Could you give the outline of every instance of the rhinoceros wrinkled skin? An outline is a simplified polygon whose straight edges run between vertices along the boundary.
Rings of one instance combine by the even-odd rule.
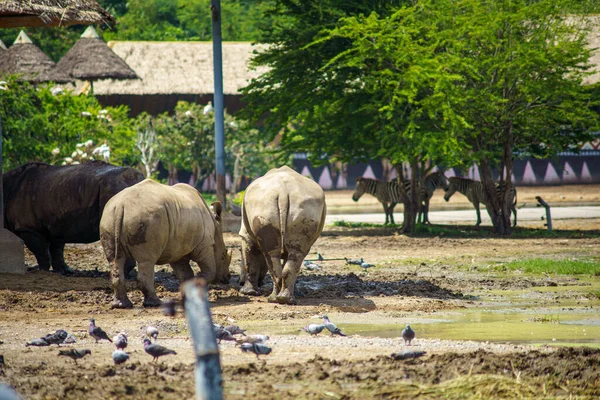
[[[294,292],[296,279],[303,261],[322,231],[326,215],[325,195],[321,187],[315,182],[285,166],[270,171],[262,177],[251,183],[245,191],[242,209],[242,226],[239,233],[242,238],[242,270],[240,281],[243,286],[240,292],[251,295],[257,295],[268,269],[273,281],[273,291],[269,297],[269,301],[284,304],[297,304]]]
[[[210,283],[220,282],[228,284],[231,255],[226,249],[220,223],[222,207],[219,202],[213,203],[214,216],[199,192],[188,184],[168,186],[147,179],[115,195],[106,205],[100,224],[100,238],[108,262],[112,264],[111,271],[111,279],[114,292],[113,308],[130,308],[133,304],[128,300],[124,279],[124,261],[129,258],[138,261],[138,281],[144,296],[144,306],[158,306],[162,303],[156,294],[154,280],[154,265],[169,263],[181,283],[194,277],[189,261],[194,260],[201,269],[200,275]]]
[[[93,161],[84,164],[64,166],[55,166],[38,162],[28,163],[3,174],[5,217],[5,227],[20,237],[35,256],[40,269],[49,270],[51,265],[55,271],[65,273],[70,271],[64,260],[64,243],[89,243],[99,240],[99,223],[104,208],[109,199],[122,190],[143,180],[142,173],[133,168],[116,166],[100,161]]]

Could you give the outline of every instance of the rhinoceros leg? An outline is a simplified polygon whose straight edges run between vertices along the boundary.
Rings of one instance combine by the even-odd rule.
[[[282,286],[281,290],[276,297],[276,302],[282,304],[297,304],[295,296],[295,284],[304,256],[301,252],[289,251],[288,257],[282,271],[281,286]]]
[[[65,263],[64,256],[64,252],[65,242],[51,241],[50,244],[50,253],[52,265],[53,270],[65,275],[72,274],[73,270]]]
[[[277,298],[282,288],[282,272],[281,255],[279,250],[276,254],[265,254],[265,260],[273,281],[273,289],[272,293],[268,297],[268,302],[277,302]]]
[[[181,283],[194,278],[194,274],[188,259],[183,259],[176,262],[170,264],[174,271],[178,279]]]
[[[125,283],[125,276],[124,272],[125,258],[118,258],[113,261],[113,264],[111,270],[111,282],[113,287],[114,293],[114,299],[110,306],[113,308],[132,308],[133,306],[131,302],[128,298]]]
[[[39,269],[47,271],[50,269],[51,263],[51,259],[49,249],[49,241],[42,235],[36,232],[24,232],[20,231],[22,232],[18,232],[18,236],[22,239],[29,250],[33,253],[37,260]]]
[[[154,262],[138,262],[138,282],[141,290],[144,295],[144,301],[143,303],[144,307],[157,307],[162,305],[162,301],[157,297],[156,293],[154,280],[155,276],[154,269]]]
[[[241,269],[243,272],[240,276],[240,283],[243,282],[243,286],[240,291],[242,294],[255,296],[259,295],[260,291],[259,287],[262,282],[260,278],[262,269],[266,270],[267,268],[264,256],[260,251],[257,245],[250,240],[242,240],[242,264]]]

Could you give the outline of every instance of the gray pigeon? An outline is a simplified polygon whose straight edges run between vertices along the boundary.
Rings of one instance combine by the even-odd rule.
[[[366,271],[368,271],[369,268],[372,268],[376,266],[374,264],[364,263],[364,262],[360,264],[360,267]]]
[[[129,354],[121,350],[116,350],[111,354],[114,362],[116,366],[125,362],[129,359]]]
[[[242,343],[241,348],[242,352],[249,352],[254,353],[257,357],[257,359],[259,359],[259,355],[267,355],[271,353],[272,349],[266,345],[261,343]]]
[[[402,360],[418,358],[425,355],[426,353],[425,351],[405,350],[399,353],[392,353],[391,356],[394,360]]]
[[[315,336],[319,334],[325,329],[325,325],[321,324],[310,324],[308,325],[301,330],[308,332],[311,336]]]
[[[331,333],[331,335],[347,336],[334,324],[330,321],[327,315],[323,316],[324,321],[324,325]]]
[[[123,331],[113,338],[113,341],[115,345],[118,350],[122,350],[126,348],[128,344],[128,339],[126,333]]]
[[[257,343],[264,343],[269,340],[269,336],[265,335],[251,335],[249,336],[245,336],[236,340],[237,344],[250,343],[250,344]]]
[[[48,334],[41,338],[50,344],[56,344],[58,345],[64,342],[68,335],[68,333],[64,330],[60,329],[55,332],[56,333]]]
[[[224,328],[216,330],[215,331],[216,338],[219,344],[223,340],[230,341],[234,341],[235,339],[231,333],[232,332],[230,332]]]
[[[153,357],[153,362],[157,361],[159,357],[172,354],[173,355],[178,354],[173,350],[169,349],[163,346],[157,344],[153,344],[148,338],[144,338],[144,349],[147,353]]]
[[[228,325],[230,326],[225,326],[224,329],[231,333],[231,335],[241,334],[241,335],[245,336],[245,330],[236,325]]]
[[[18,393],[14,390],[14,388],[4,383],[0,383],[0,400],[21,400],[21,398]]]
[[[58,356],[65,356],[69,357],[74,360],[75,364],[77,364],[77,359],[83,358],[85,355],[90,354],[91,356],[91,350],[87,349],[70,349],[68,350],[59,350]]]
[[[157,328],[153,326],[148,326],[146,330],[146,334],[149,338],[153,338],[155,342],[156,342],[159,332]]]
[[[88,331],[88,332],[92,338],[93,337],[96,341],[97,344],[99,340],[108,340],[109,342],[113,342],[112,341],[108,336],[105,331],[95,325],[95,321],[92,317],[90,320],[90,325]]]
[[[68,335],[63,342],[63,344],[72,344],[77,342],[76,337],[72,334],[68,334]]]
[[[409,324],[405,325],[407,327],[402,330],[401,335],[404,340],[406,345],[410,346],[411,345],[411,341],[415,338],[415,333],[411,328]]]
[[[359,265],[359,266],[364,263],[364,259],[363,258],[359,259],[352,259],[344,258],[346,262],[346,264]]]
[[[49,346],[50,344],[43,339],[41,338],[35,338],[37,339],[32,339],[32,340],[26,343],[26,345],[27,347],[32,346]]]

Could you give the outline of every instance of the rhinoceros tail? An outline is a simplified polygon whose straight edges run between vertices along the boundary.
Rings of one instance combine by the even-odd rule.
[[[284,196],[279,196],[278,200],[279,212],[280,223],[281,241],[282,248],[285,247],[286,239],[285,241],[286,234],[287,220],[289,213],[289,209],[290,205],[289,194]]]

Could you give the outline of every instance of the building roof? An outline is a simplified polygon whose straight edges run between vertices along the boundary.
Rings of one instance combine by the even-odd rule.
[[[93,27],[89,26],[76,43],[61,59],[56,66],[61,70],[75,78],[90,81],[109,78],[121,80],[122,79],[137,79],[138,77],[134,71],[120,58],[115,54],[99,36]]]
[[[214,93],[212,42],[156,42],[134,41],[112,41],[107,44],[120,57],[139,75],[140,80],[117,81],[111,80],[100,81],[94,84],[94,93],[98,95],[125,94],[143,95],[156,94],[210,94]],[[257,77],[268,69],[249,70],[248,63],[254,50],[258,48],[249,42],[224,42],[222,46],[223,60],[223,76],[224,94],[239,94],[239,89],[246,86],[252,78]]]
[[[104,23],[110,25],[114,24],[114,18],[98,4],[96,0],[2,0],[0,3],[0,27],[5,28],[10,28],[30,26],[59,26],[77,24],[99,24]]]
[[[3,52],[3,56],[0,59],[0,74],[17,74],[22,75],[20,79],[34,83],[38,83],[51,81],[59,83],[72,82],[73,80],[69,75],[57,69],[56,64],[31,41],[24,31],[21,31],[15,42],[10,48]]]

